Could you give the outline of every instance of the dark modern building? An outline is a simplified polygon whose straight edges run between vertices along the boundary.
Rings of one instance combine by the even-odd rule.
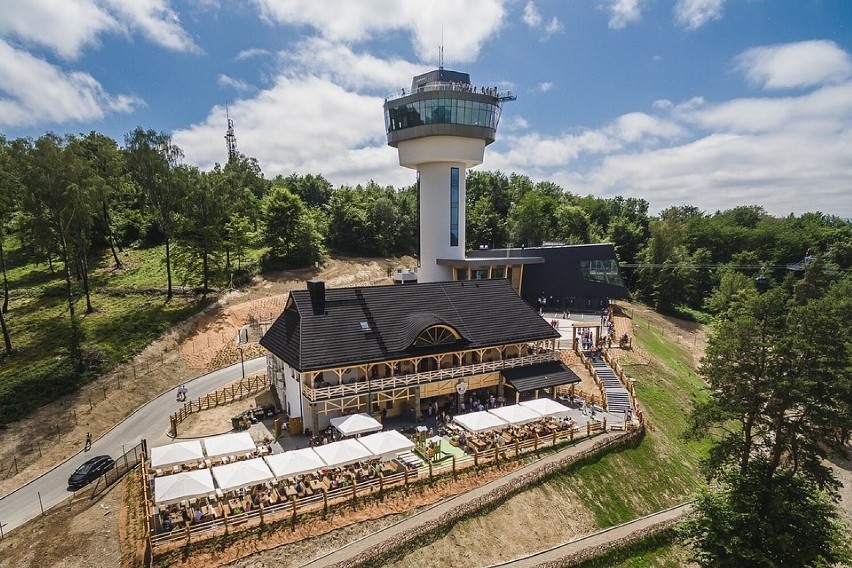
[[[328,426],[330,418],[351,412],[382,413],[389,416],[411,413],[412,418],[420,413],[421,401],[438,398],[455,402],[468,391],[486,389],[513,402],[523,397],[536,397],[537,391],[580,381],[561,361],[556,345],[560,334],[541,318],[535,309],[521,299],[504,278],[472,281],[423,283],[403,286],[380,286],[326,290],[322,282],[310,282],[308,290],[293,291],[283,312],[259,342],[268,350],[268,373],[281,404],[291,419],[291,431],[309,427],[315,432]]]
[[[508,279],[518,294],[534,307],[542,307],[546,310],[595,311],[608,304],[610,300],[625,298],[627,291],[620,274],[614,247],[609,243],[577,245],[559,245],[538,247],[468,251],[464,259],[451,261],[439,259],[438,263],[451,267],[456,281],[502,278]]]

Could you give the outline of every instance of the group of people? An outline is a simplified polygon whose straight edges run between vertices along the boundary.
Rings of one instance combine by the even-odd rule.
[[[464,413],[468,411],[473,412],[483,411],[500,407],[505,405],[506,401],[504,397],[498,397],[491,393],[489,396],[484,396],[480,399],[477,395],[472,397],[466,402],[463,400],[461,404],[460,413]]]
[[[187,398],[186,397],[188,390],[184,383],[178,386],[176,393],[177,397],[176,400],[179,402],[185,402]]]

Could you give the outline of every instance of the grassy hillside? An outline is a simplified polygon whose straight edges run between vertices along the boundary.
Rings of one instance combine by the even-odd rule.
[[[607,456],[577,472],[568,473],[553,481],[566,491],[580,499],[593,514],[599,527],[610,526],[683,502],[702,482],[698,466],[700,458],[709,450],[709,440],[687,441],[683,438],[693,401],[703,396],[701,380],[690,367],[691,355],[680,345],[650,328],[640,314],[634,314],[635,338],[637,345],[653,357],[649,365],[628,355],[625,361],[625,369],[636,382],[637,395],[652,428],[638,447]]]
[[[80,383],[97,375],[128,359],[173,325],[203,308],[209,300],[198,296],[176,296],[166,303],[165,293],[134,293],[133,290],[166,289],[166,275],[163,246],[143,249],[127,249],[120,255],[125,268],[114,271],[112,256],[108,250],[90,260],[92,304],[95,311],[88,315],[81,282],[75,282],[75,305],[84,335],[83,347],[94,367],[86,377],[75,377],[67,360],[70,328],[62,263],[54,262],[53,266],[22,261],[19,252],[13,249],[7,253],[10,301],[6,319],[15,352],[0,359],[0,424],[15,420],[30,410],[74,390]],[[196,275],[173,268],[174,286],[191,285],[198,281]]]

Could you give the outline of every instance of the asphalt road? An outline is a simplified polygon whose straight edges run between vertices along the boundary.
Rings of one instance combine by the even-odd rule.
[[[170,390],[145,404],[99,439],[95,440],[89,452],[78,454],[0,499],[0,524],[5,534],[41,514],[40,496],[45,512],[68,497],[67,480],[80,464],[90,457],[105,454],[117,457],[123,453],[122,447],[130,448],[144,439],[148,440],[149,446],[163,444],[169,424],[169,416],[175,413],[184,403],[176,402],[174,390]],[[185,383],[188,389],[188,398],[195,399],[221,388],[241,378],[241,365],[238,363],[201,376]],[[265,368],[265,357],[245,361],[245,373],[250,374]]]

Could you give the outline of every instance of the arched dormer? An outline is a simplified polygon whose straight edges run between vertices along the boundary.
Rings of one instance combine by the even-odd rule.
[[[439,349],[443,346],[449,346],[459,343],[464,343],[468,341],[459,331],[436,314],[428,312],[416,312],[408,315],[400,322],[398,333],[394,338],[393,344],[388,345],[389,349],[399,351],[411,349],[418,351]]]
[[[412,347],[434,347],[444,345],[451,345],[456,343],[463,338],[455,329],[448,325],[442,324],[438,324],[426,328],[416,337],[412,344]]]

